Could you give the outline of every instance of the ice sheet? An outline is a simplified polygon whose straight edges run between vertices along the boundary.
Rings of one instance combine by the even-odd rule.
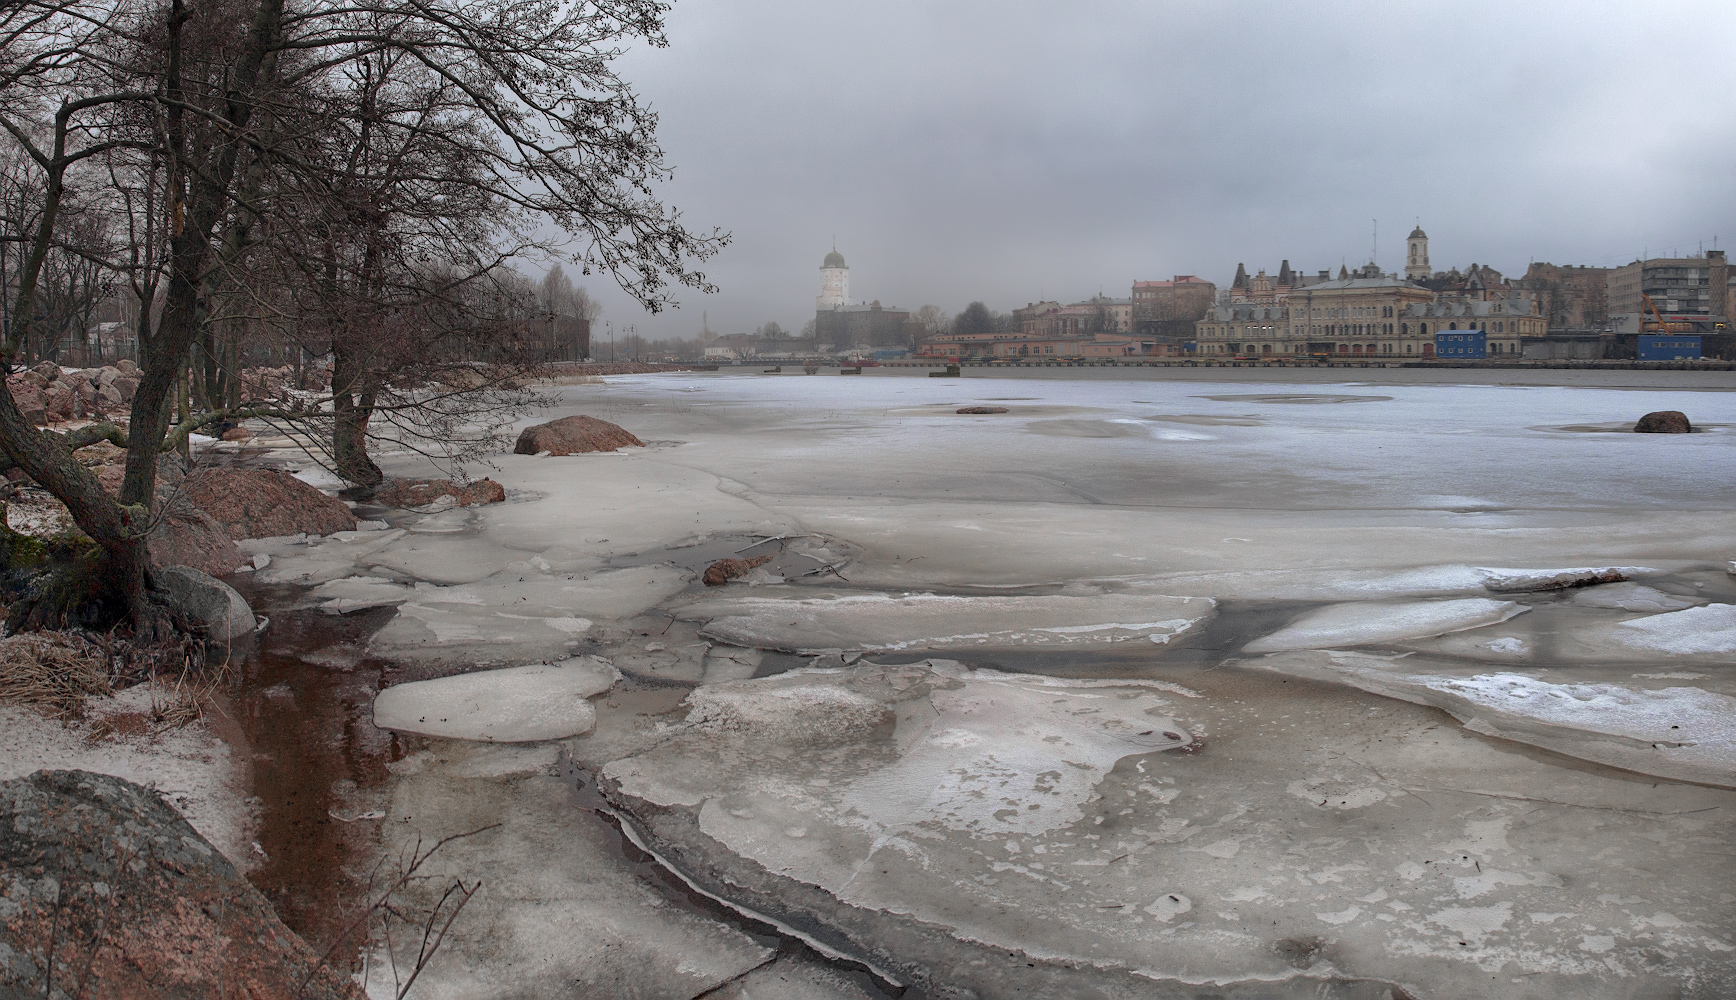
[[[1564,682],[1512,671],[1468,674],[1448,673],[1455,662],[1414,656],[1390,657],[1347,651],[1290,651],[1244,661],[1253,666],[1310,678],[1346,683],[1370,692],[1445,709],[1474,731],[1539,746],[1576,758],[1673,779],[1736,788],[1736,699],[1698,687],[1680,686],[1645,688],[1601,682]]]
[[[440,741],[431,749],[394,764],[382,837],[393,856],[463,833],[429,858],[402,903],[431,909],[455,878],[483,888],[465,907],[409,996],[437,1000],[513,1000],[551,997],[694,997],[706,995],[771,960],[774,953],[737,928],[670,904],[621,853],[618,833],[571,802],[572,786],[558,775],[555,749]],[[403,969],[413,967],[422,942],[419,933],[396,936],[398,977],[379,946],[369,956],[368,996],[377,1000],[396,1000]]]
[[[702,600],[679,609],[687,619],[707,621],[703,634],[737,645],[789,651],[943,649],[1020,646],[1100,646],[1129,641],[1164,643],[1211,614],[1213,603],[1207,600],[1148,594],[1113,593],[1090,596],[1043,596],[967,597],[924,594],[847,593],[824,598],[784,597],[750,597]]]
[[[1469,598],[1454,600],[1406,602],[1366,602],[1332,605],[1304,615],[1280,630],[1246,645],[1246,652],[1269,652],[1294,649],[1313,649],[1365,645],[1429,637],[1503,622],[1529,609],[1514,602]]]
[[[1693,608],[1623,622],[1614,633],[1617,640],[1635,648],[1679,655],[1696,655],[1736,653],[1736,605],[1714,604],[1705,607]]]
[[[611,665],[587,656],[556,663],[489,670],[396,685],[381,692],[374,701],[374,724],[380,728],[419,733],[425,735],[486,742],[531,742],[566,738],[588,732],[595,723],[595,712],[585,699],[607,691],[621,676]]]
[[[960,941],[1050,967],[1137,973],[1181,991],[1314,996],[1322,979],[1363,976],[1422,984],[1441,996],[1482,995],[1493,976],[1550,982],[1556,996],[1607,996],[1607,955],[1634,969],[1657,940],[1637,935],[1654,917],[1675,927],[1677,954],[1647,985],[1731,982],[1726,902],[1703,891],[1725,866],[1728,793],[1698,786],[1634,781],[1556,765],[1440,722],[1434,711],[1347,693],[1335,685],[1301,686],[1211,670],[1195,676],[1227,693],[1150,689],[1168,703],[1146,710],[1185,726],[1204,752],[1127,753],[1110,769],[1089,745],[1094,695],[1113,717],[1157,719],[1116,707],[1136,692],[1010,677],[1033,698],[1003,696],[993,674],[918,673],[814,671],[696,690],[688,722],[646,729],[600,770],[635,814],[690,864],[768,906],[784,899],[803,919],[842,923],[856,942],[893,941],[910,960],[937,929]],[[1579,948],[1584,934],[1611,936],[1611,949],[1593,957]],[[806,888],[814,884],[842,901],[835,912]],[[1046,813],[1074,803],[1079,812],[1058,823]],[[1659,843],[1669,845],[1671,864],[1654,865]],[[993,699],[992,713],[958,708]],[[970,970],[959,960],[945,967],[954,977]],[[1323,660],[1337,653],[1280,653]]]
[[[418,585],[390,622],[369,639],[371,655],[408,660],[446,662],[530,662],[558,658],[600,621],[631,617],[659,604],[688,585],[689,573],[669,565],[642,566],[585,574],[553,572],[529,564],[462,586]]]
[[[1635,583],[1618,583],[1587,588],[1576,592],[1571,599],[1576,606],[1634,611],[1673,611],[1695,606],[1695,601]]]
[[[1094,785],[1120,758],[1187,745],[1195,737],[1166,713],[1165,686],[1113,680],[1064,680],[966,669],[951,661],[930,661],[889,668],[866,662],[841,670],[802,669],[767,678],[701,686],[688,697],[688,725],[700,732],[751,732],[757,742],[812,744],[818,766],[804,786],[793,785],[784,776],[742,774],[742,792],[757,788],[774,794],[737,809],[728,789],[690,785],[676,758],[620,762],[604,772],[628,793],[653,801],[702,805],[701,829],[767,866],[840,892],[849,875],[828,854],[832,840],[820,827],[873,837],[869,853],[925,828],[946,829],[993,840],[1041,833],[1076,822]],[[828,763],[824,747],[870,741],[890,721],[890,745],[865,758]]]

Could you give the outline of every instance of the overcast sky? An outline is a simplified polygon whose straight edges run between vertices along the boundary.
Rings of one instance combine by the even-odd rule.
[[[1514,277],[1532,260],[1616,265],[1640,254],[1736,243],[1736,2],[1237,3],[817,2],[810,0],[682,0],[668,16],[669,49],[628,52],[619,69],[661,116],[659,136],[676,176],[661,192],[691,226],[728,229],[734,243],[703,268],[721,292],[684,295],[680,309],[649,317],[603,278],[586,281],[616,327],[634,323],[645,336],[693,336],[705,310],[715,332],[745,332],[770,319],[794,330],[813,315],[821,259],[835,242],[850,264],[852,297],[912,309],[929,302],[954,313],[975,298],[1002,312],[1037,299],[1129,294],[1130,282],[1193,273],[1227,285],[1238,262],[1275,271],[1282,258],[1307,271],[1368,261],[1378,218],[1378,263],[1398,268],[1405,234],[1421,220],[1436,268],[1486,262]]]

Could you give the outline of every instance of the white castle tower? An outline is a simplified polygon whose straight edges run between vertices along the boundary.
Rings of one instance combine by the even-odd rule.
[[[848,268],[844,258],[834,249],[826,255],[821,267],[822,287],[821,293],[817,298],[817,307],[822,310],[833,309],[847,304],[849,295],[849,281]]]
[[[1407,253],[1404,273],[1407,280],[1418,280],[1430,278],[1432,274],[1428,256],[1428,238],[1419,225],[1412,231],[1407,239]]]

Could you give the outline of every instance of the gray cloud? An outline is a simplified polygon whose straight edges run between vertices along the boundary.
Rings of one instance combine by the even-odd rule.
[[[1645,248],[1694,250],[1717,233],[1736,240],[1736,62],[1736,8],[1727,3],[1350,4],[1104,3],[1093,4],[880,2],[861,4],[737,0],[679,3],[669,17],[670,48],[629,52],[620,68],[661,116],[660,136],[677,176],[662,191],[692,225],[728,228],[735,243],[705,268],[723,291],[683,297],[683,308],[651,318],[598,278],[589,279],[612,321],[650,336],[693,335],[705,309],[715,330],[734,333],[773,319],[793,329],[811,315],[819,262],[834,238],[852,266],[852,295],[912,308],[930,301],[954,312],[974,298],[1002,311],[1043,296],[1125,295],[1131,281],[1193,272],[1225,284],[1239,261],[1274,268],[1282,256],[1309,270],[1369,259],[1372,219],[1380,220],[1379,263],[1396,266],[1403,234],[1420,218],[1437,265],[1483,262],[1516,274],[1532,259],[1569,263],[1623,263]]]

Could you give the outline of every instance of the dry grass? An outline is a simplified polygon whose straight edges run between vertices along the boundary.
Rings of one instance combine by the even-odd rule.
[[[218,687],[217,680],[210,680],[203,684],[196,684],[189,681],[186,674],[182,674],[176,681],[173,687],[153,682],[151,716],[154,721],[169,728],[180,728],[203,718],[205,706]]]
[[[0,639],[0,701],[31,706],[60,719],[82,718],[87,698],[111,693],[109,654],[101,647],[74,634],[58,632],[39,632],[22,634]]]

